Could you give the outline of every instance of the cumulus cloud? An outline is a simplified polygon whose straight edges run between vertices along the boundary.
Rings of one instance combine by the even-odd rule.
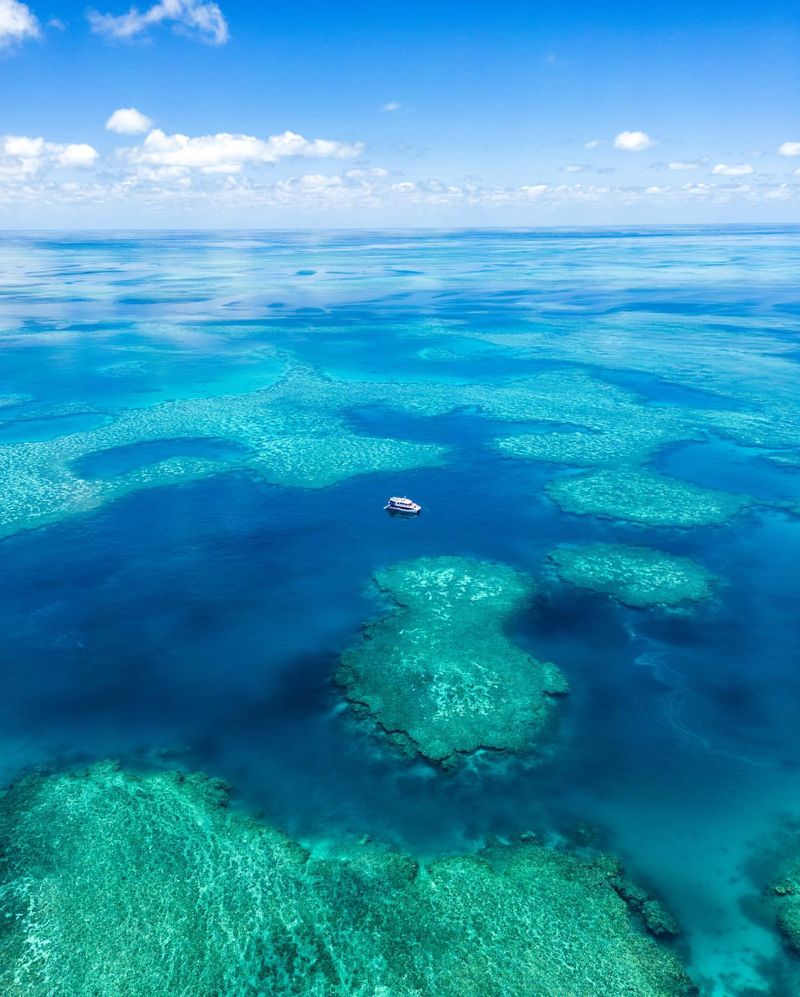
[[[587,171],[589,167],[583,164],[578,164],[572,163],[566,165],[561,168],[562,172],[569,173],[579,173]]]
[[[120,108],[114,111],[105,123],[105,128],[118,134],[127,135],[144,134],[152,128],[152,120],[136,109],[132,108]]]
[[[43,138],[30,138],[26,136],[18,136],[8,135],[3,138],[2,150],[5,155],[9,157],[24,158],[38,157],[42,155],[45,146],[45,142]]]
[[[90,168],[95,162],[100,154],[91,146],[84,143],[72,143],[61,146],[50,144],[49,149],[52,153],[57,165],[67,168]]]
[[[736,176],[747,175],[753,173],[753,166],[747,163],[744,164],[730,165],[723,163],[718,163],[712,168],[711,173],[715,175],[730,176]]]
[[[17,0],[0,0],[0,49],[23,41],[27,39],[39,37],[41,32],[38,20],[27,5]]]
[[[785,141],[778,149],[778,154],[785,156],[796,156],[800,155],[800,141]]]
[[[239,173],[245,164],[274,163],[289,157],[347,159],[358,157],[365,147],[362,142],[348,143],[323,139],[308,140],[299,134],[289,131],[264,140],[242,134],[220,133],[206,136],[192,137],[181,134],[167,134],[159,129],[153,129],[141,145],[126,150],[122,156],[132,163],[146,166],[171,167],[187,170],[196,169],[206,173]]]
[[[40,174],[48,168],[85,169],[93,166],[98,157],[98,153],[92,146],[82,143],[59,143],[47,142],[41,137],[32,138],[27,136],[6,135],[0,139],[0,180],[11,182],[25,181]]]
[[[400,178],[386,170],[344,170],[341,175],[310,172],[265,183],[245,174],[224,175],[190,172],[184,167],[153,166],[115,172],[111,167],[100,173],[62,178],[58,170],[27,178],[23,183],[3,183],[3,143],[0,139],[0,207],[41,213],[43,205],[84,221],[88,217],[106,217],[109,211],[162,225],[165,215],[192,221],[201,216],[205,222],[278,218],[296,223],[299,218],[316,221],[326,215],[341,225],[358,218],[359,223],[388,216],[401,221],[462,218],[472,213],[498,221],[523,218],[561,218],[563,210],[607,211],[621,209],[680,206],[693,213],[696,204],[715,211],[733,205],[773,206],[773,213],[790,203],[800,208],[800,183],[773,183],[758,177],[677,185],[617,185],[579,182],[535,183],[518,186],[493,185],[464,180],[450,183],[431,177]],[[12,146],[17,153],[38,153],[47,145],[42,140],[17,138]]]
[[[224,15],[217,3],[204,0],[161,0],[143,12],[133,6],[125,14],[116,15],[90,10],[87,15],[92,31],[116,39],[129,39],[147,32],[150,28],[163,24],[171,24],[174,30],[190,34],[210,44],[221,45],[228,41],[229,31]]]
[[[596,139],[590,139],[583,144],[586,149],[593,149],[599,146],[602,140]]]
[[[398,110],[401,106],[400,102],[396,101],[391,101],[384,104],[381,108],[382,112],[392,112]]]
[[[614,148],[619,150],[631,152],[641,152],[653,146],[655,142],[649,135],[641,131],[622,131],[615,136],[614,143]]]

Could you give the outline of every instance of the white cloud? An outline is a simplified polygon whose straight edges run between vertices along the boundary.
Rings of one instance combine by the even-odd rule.
[[[715,175],[730,176],[736,176],[747,175],[753,173],[753,167],[749,163],[734,165],[730,165],[723,163],[718,163],[712,168],[711,173]]]
[[[584,172],[588,170],[588,166],[581,164],[576,164],[573,163],[565,165],[562,169],[562,172],[569,173],[579,173]]]
[[[651,137],[644,132],[640,131],[623,131],[616,135],[614,142],[614,148],[619,150],[631,152],[641,152],[653,146],[655,142]]]
[[[169,135],[158,129],[153,129],[141,145],[124,151],[121,155],[133,164],[198,169],[206,173],[237,173],[248,163],[273,163],[289,157],[347,159],[354,158],[363,153],[364,143],[347,143],[323,139],[307,140],[301,135],[288,131],[264,140],[241,134],[220,133],[208,136],[192,137],[177,133]]]
[[[50,146],[57,164],[62,167],[69,168],[87,168],[92,166],[97,159],[99,154],[92,146],[84,143],[72,143],[62,146]]]
[[[785,141],[778,149],[778,154],[785,156],[796,156],[800,155],[800,142],[796,141]]]
[[[152,120],[134,108],[119,108],[113,112],[106,122],[105,129],[124,135],[130,135],[146,133],[152,126]]]
[[[699,164],[696,162],[672,161],[668,163],[668,169],[675,171],[680,171],[693,170],[699,168]]]
[[[27,5],[17,0],[0,0],[0,48],[32,38],[39,37],[41,32],[38,20]]]
[[[369,169],[355,168],[348,170],[344,173],[345,177],[353,179],[380,178],[384,178],[390,176],[390,171],[381,167],[374,167]]]
[[[42,155],[45,147],[45,142],[43,138],[30,138],[26,136],[17,136],[9,135],[4,137],[3,142],[3,152],[6,156],[22,158],[34,158]]]
[[[165,23],[172,24],[174,30],[189,33],[211,44],[221,45],[228,41],[229,35],[228,25],[217,3],[204,0],[161,0],[143,12],[134,6],[127,13],[116,15],[90,10],[87,15],[92,31],[116,39],[129,39],[146,32],[152,27]]]
[[[6,135],[0,141],[0,181],[12,182],[22,182],[36,176],[49,168],[85,169],[91,167],[99,157],[97,151],[89,145],[82,143],[57,143],[47,142],[41,137],[32,138],[27,136]]]
[[[583,146],[587,149],[593,149],[597,147],[601,144],[601,140],[597,139],[593,139],[585,142]]]
[[[384,112],[392,112],[397,110],[401,107],[401,103],[396,101],[390,101],[383,105],[380,109]]]
[[[182,167],[150,167],[114,177],[111,169],[84,179],[61,180],[57,172],[31,177],[20,183],[3,184],[2,143],[0,139],[0,208],[13,210],[24,224],[27,215],[39,217],[43,207],[75,220],[122,217],[162,226],[166,217],[191,223],[238,219],[251,223],[257,218],[296,224],[298,219],[318,224],[323,217],[342,225],[356,219],[362,224],[376,218],[446,223],[475,211],[474,218],[495,218],[498,224],[519,217],[556,220],[574,209],[600,212],[601,219],[610,211],[672,212],[682,210],[694,217],[698,206],[711,212],[772,205],[772,213],[800,210],[800,183],[773,183],[760,180],[712,182],[677,185],[605,185],[577,182],[504,186],[467,182],[450,183],[432,178],[397,179],[396,175],[368,177],[311,173],[261,184],[249,176],[192,174]]]

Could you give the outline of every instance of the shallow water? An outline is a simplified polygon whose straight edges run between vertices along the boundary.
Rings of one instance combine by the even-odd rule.
[[[685,930],[690,970],[706,994],[796,993],[798,973],[757,901],[765,883],[752,873],[789,816],[800,817],[800,696],[798,598],[800,471],[767,459],[800,449],[797,311],[798,232],[790,229],[677,230],[669,232],[517,232],[18,236],[0,240],[0,396],[23,396],[0,410],[0,449],[7,447],[7,474],[19,484],[30,444],[51,446],[46,459],[88,483],[125,482],[86,506],[54,500],[47,525],[38,527],[34,481],[2,542],[0,613],[5,662],[0,682],[0,771],[6,782],[34,765],[75,765],[111,755],[141,766],[180,764],[226,778],[245,806],[304,840],[334,840],[371,834],[428,856],[534,830],[565,836],[578,824],[596,825],[598,841],[662,896]],[[539,591],[533,606],[513,622],[513,637],[537,659],[555,661],[572,685],[546,762],[480,764],[445,773],[395,754],[347,711],[331,680],[339,654],[357,641],[363,623],[386,610],[369,585],[375,570],[401,561],[449,555],[498,560],[532,575]],[[706,488],[753,496],[754,505],[721,525],[676,529],[563,512],[545,494],[547,482],[576,472],[568,466],[503,456],[492,441],[519,433],[570,432],[578,415],[575,373],[626,393],[625,412],[670,409],[697,429],[695,440],[667,435],[644,462],[658,472]],[[560,543],[644,544],[694,559],[717,577],[714,599],[673,610],[634,610],[558,581],[546,555]],[[308,405],[310,434],[285,429],[290,462],[309,450],[309,438],[378,440],[377,454],[340,468],[334,484],[322,455],[304,469],[303,487],[286,487],[250,459],[266,418],[258,407],[225,421],[226,405],[192,409],[196,437],[161,427],[158,405],[256,395],[297,370],[304,378],[268,411],[303,422]],[[497,392],[515,379],[555,374],[553,411],[482,411],[472,384]],[[446,447],[439,463],[412,452],[400,472],[380,458],[386,439]],[[408,494],[426,507],[418,520],[391,519],[381,510],[388,494]],[[134,410],[144,411],[117,446],[100,446],[95,432]],[[613,432],[617,401],[585,423],[588,432]],[[324,398],[310,377],[326,376]]]

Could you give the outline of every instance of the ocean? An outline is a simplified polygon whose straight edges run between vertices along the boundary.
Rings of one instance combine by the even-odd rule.
[[[29,772],[75,770],[111,757],[132,771],[201,770],[230,784],[235,805],[313,848],[335,849],[368,836],[423,858],[468,852],[531,832],[560,847],[596,848],[621,858],[629,875],[663,901],[682,929],[676,949],[701,993],[721,997],[799,992],[800,966],[782,943],[764,896],[800,819],[800,474],[799,229],[754,227],[618,230],[4,234],[0,240],[0,627],[0,775],[5,786]],[[351,710],[357,696],[335,681],[340,656],[363,641],[364,627],[398,609],[373,576],[391,566],[441,557],[508,565],[530,582],[531,598],[498,620],[501,632],[536,661],[554,662],[570,686],[537,750],[457,752],[443,765],[386,737],[379,709]],[[655,550],[656,567],[690,565],[710,582],[695,596],[669,576],[670,596],[627,596],[619,586],[646,583],[631,567],[568,579],[552,556],[558,549],[611,553],[633,547]],[[389,495],[408,495],[424,507],[418,518],[390,517],[383,508]],[[455,629],[453,657],[469,660],[470,642]]]

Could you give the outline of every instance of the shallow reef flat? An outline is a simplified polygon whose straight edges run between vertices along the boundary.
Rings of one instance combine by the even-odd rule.
[[[658,420],[670,413],[685,422],[732,439],[744,445],[787,451],[800,456],[800,410],[792,400],[796,394],[797,370],[793,344],[778,328],[769,328],[770,319],[762,316],[754,322],[727,316],[723,320],[713,314],[704,316],[701,328],[694,316],[688,321],[672,320],[657,314],[650,317],[648,335],[643,337],[637,321],[594,315],[591,322],[568,317],[525,332],[469,333],[470,337],[506,350],[511,356],[588,364],[602,376],[605,368],[612,378],[618,371],[638,372],[658,379],[663,390],[678,385],[698,394],[675,407],[664,404],[642,404],[643,412]],[[732,339],[730,326],[738,326]],[[508,453],[515,447],[508,443]]]
[[[362,641],[343,655],[336,677],[353,707],[369,716],[400,745],[436,763],[453,764],[462,755],[484,749],[521,752],[535,750],[541,743],[553,720],[554,697],[567,692],[567,683],[554,664],[538,662],[509,640],[504,628],[509,618],[532,598],[533,585],[525,576],[504,565],[448,556],[420,559],[390,567],[376,574],[376,585],[396,606],[388,615],[367,626]]]
[[[644,463],[656,451],[672,443],[703,439],[704,415],[685,408],[646,406],[637,395],[582,372],[566,370],[542,375],[540,379],[546,394],[547,404],[542,404],[534,418],[543,421],[559,421],[569,427],[561,431],[526,433],[497,439],[493,446],[506,456],[582,467]]]
[[[84,997],[297,994],[322,997],[528,997],[532,994],[557,994],[561,997],[672,997],[696,992],[676,956],[653,936],[675,930],[670,917],[653,899],[627,881],[619,864],[607,856],[586,857],[526,841],[424,863],[372,844],[340,846],[315,855],[277,831],[228,810],[225,787],[203,776],[168,773],[132,775],[104,762],[82,774],[34,775],[16,784],[0,801],[0,896],[4,915],[0,935],[0,989],[6,997]]]
[[[645,607],[659,605],[671,606],[707,598],[712,592],[713,575],[694,561],[651,548],[627,545],[599,543],[579,546],[561,546],[549,554],[561,578],[574,586],[607,594],[631,607]]]
[[[441,464],[447,451],[439,445],[357,435],[339,413],[348,407],[348,385],[325,382],[305,370],[296,370],[273,387],[244,394],[178,400],[144,408],[124,410],[100,427],[47,440],[0,446],[0,536],[46,524],[89,510],[141,488],[191,482],[232,469],[247,468],[273,484],[310,488],[324,487],[360,474]],[[176,454],[121,474],[90,478],[78,470],[87,458],[158,441],[173,442],[179,452],[181,443],[207,440],[232,444],[225,456],[221,447],[213,460]]]
[[[551,424],[554,431],[529,433],[498,439],[493,446],[507,456],[594,468],[630,467],[632,484],[643,498],[646,484],[654,485],[655,477],[639,467],[659,449],[676,442],[702,439],[710,414],[672,406],[647,406],[634,394],[575,369],[554,370],[492,384],[406,383],[334,380],[304,365],[289,363],[283,377],[266,388],[242,394],[178,399],[152,406],[102,414],[107,421],[97,427],[48,439],[0,446],[0,535],[53,522],[96,507],[139,488],[194,481],[231,469],[246,468],[277,486],[323,488],[360,474],[438,465],[448,461],[448,449],[436,444],[356,434],[347,414],[358,407],[379,406],[419,417],[431,417],[469,409],[484,418],[510,422]],[[127,474],[93,478],[80,474],[81,461],[92,455],[138,444],[206,439],[231,443],[229,454],[217,453],[212,461],[177,453]],[[604,499],[604,477],[597,476],[572,485],[553,484],[553,495],[563,508],[571,488],[583,495],[572,504],[588,502],[590,487],[598,489],[594,501],[608,515],[631,519],[629,500],[618,510]],[[662,512],[668,501],[687,503],[690,491],[697,500],[698,488],[675,482],[667,496],[667,485],[660,487]],[[717,413],[718,431],[732,434],[749,413]],[[45,415],[65,417],[70,412],[61,408]]]
[[[693,527],[724,524],[751,506],[753,501],[748,497],[705,488],[646,469],[623,467],[558,478],[547,485],[547,493],[565,512],[625,520],[650,527]]]
[[[434,444],[358,435],[347,420],[347,412],[360,406],[379,405],[417,416],[434,416],[472,407],[485,417],[514,421],[542,420],[605,427],[625,394],[577,371],[549,373],[496,385],[337,381],[306,366],[290,363],[283,377],[266,388],[242,394],[178,399],[147,407],[101,413],[107,421],[95,428],[42,440],[0,445],[0,536],[43,525],[93,509],[140,488],[191,482],[232,469],[247,468],[276,485],[309,488],[325,487],[359,474],[439,465],[447,460],[447,448]],[[180,454],[150,463],[126,474],[93,478],[80,474],[81,462],[94,455],[144,443],[219,440],[239,448],[240,453],[205,460]],[[36,414],[50,417],[70,415],[72,410],[64,406]],[[670,438],[689,438],[675,430]]]

